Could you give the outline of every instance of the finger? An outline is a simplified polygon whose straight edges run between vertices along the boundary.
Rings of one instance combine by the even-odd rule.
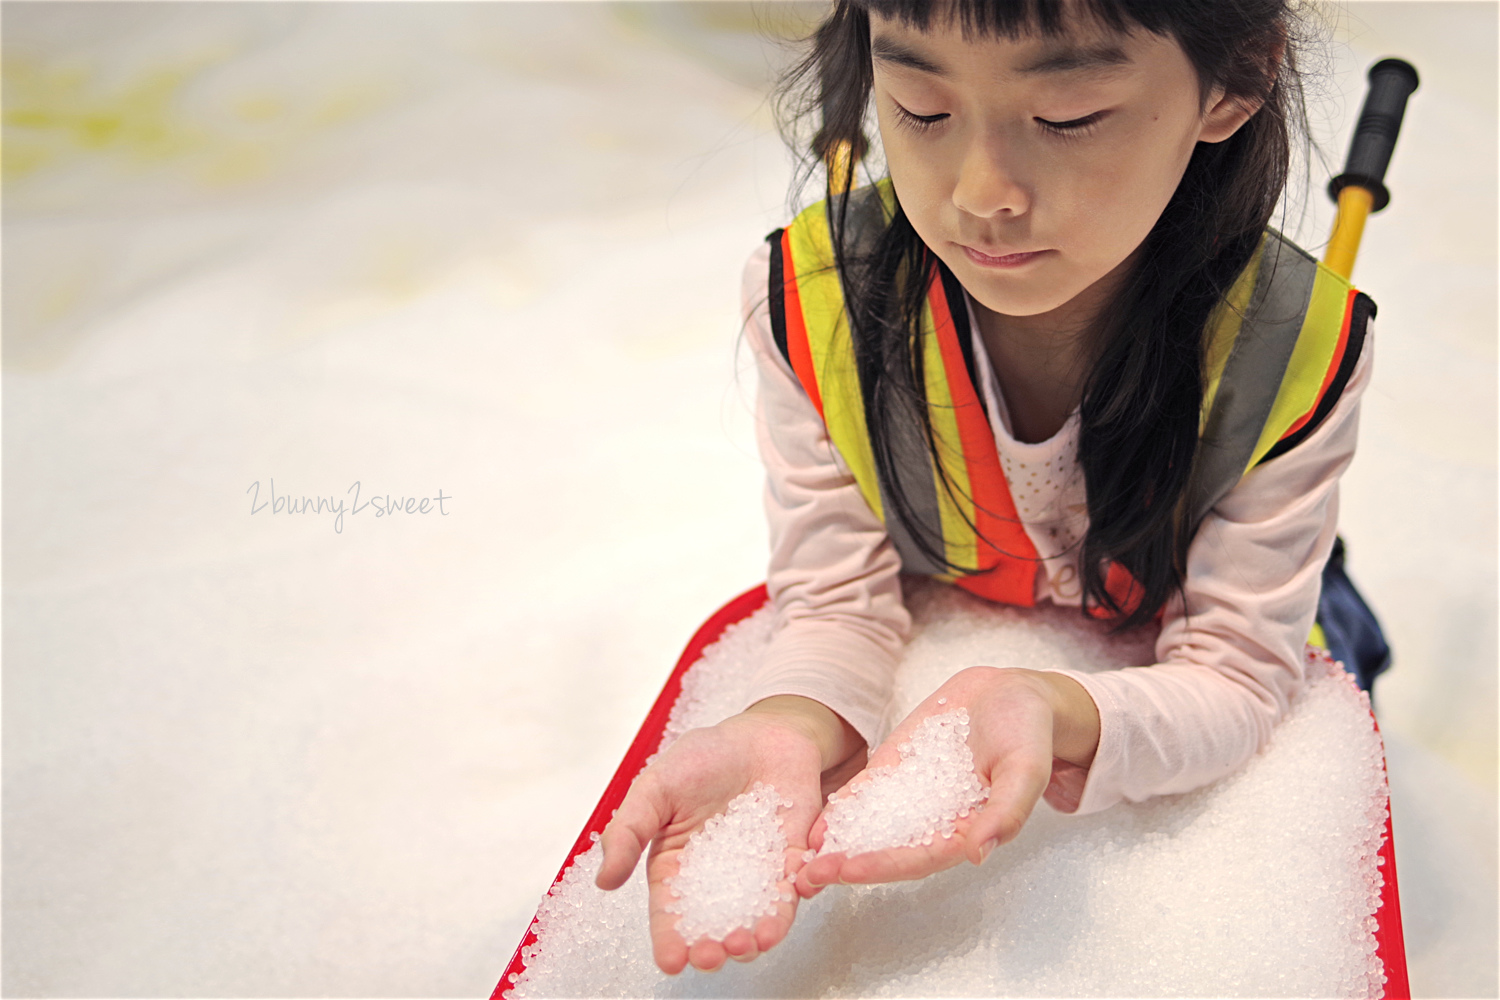
[[[793,884],[794,890],[799,897],[803,899],[811,899],[821,892],[830,883],[814,884],[808,881],[799,874],[799,876]]]
[[[778,892],[783,894],[783,898],[779,901],[774,915],[762,917],[755,924],[754,935],[758,952],[765,952],[776,946],[787,935],[795,918],[797,903],[797,894],[791,891],[790,882],[778,883]]]
[[[847,857],[838,873],[838,880],[847,884],[868,884],[920,879],[958,864],[963,859],[965,841],[960,831],[950,838],[935,837],[932,844],[872,851]]]
[[[728,956],[722,943],[708,939],[700,939],[688,948],[688,959],[694,967],[702,971],[709,972],[715,971],[722,967]]]
[[[815,851],[821,850],[825,841],[827,829],[826,817],[820,813],[810,829],[807,838],[809,848]]]
[[[808,866],[816,859],[816,850],[822,841],[822,821],[821,816],[807,838],[814,845],[805,851],[788,851],[789,859],[787,867],[787,883],[796,895],[802,898],[810,898],[822,889],[810,884],[803,874]]]
[[[654,959],[664,973],[677,975],[689,964],[702,971],[716,971],[730,958],[748,962],[786,935],[794,911],[793,905],[779,902],[777,916],[764,918],[761,923],[772,922],[772,928],[757,927],[754,933],[745,928],[736,929],[722,942],[702,938],[688,945],[678,931],[679,916],[665,907],[677,897],[665,883],[679,871],[681,849],[662,849],[659,841],[654,844],[647,863],[651,935]]]
[[[799,893],[808,896],[828,885],[839,882],[839,873],[845,857],[843,853],[819,855],[798,871],[797,884]]]
[[[905,725],[884,741],[871,755],[865,767],[848,782],[846,787],[851,787],[868,778],[868,772],[883,767],[900,765],[901,757],[899,747],[908,742],[910,732],[915,726]]]
[[[797,893],[804,898],[812,898],[826,886],[839,882],[838,872],[843,862],[844,853],[839,852],[828,854],[817,854],[797,869],[794,884]],[[828,823],[826,818],[830,809],[838,808],[834,798],[846,798],[853,794],[853,789],[869,779],[868,770],[860,770],[831,796],[809,831],[807,838],[811,849],[816,852],[821,852],[827,844]]]
[[[1015,838],[1025,824],[1051,777],[1050,761],[1044,762],[1039,759],[1018,764],[1004,761],[993,771],[989,797],[983,808],[973,816],[966,834],[965,854],[974,865],[982,864],[994,848]]]
[[[660,970],[669,975],[677,975],[686,967],[689,957],[689,948],[676,930],[676,915],[653,909],[650,916],[650,923],[653,957]]]
[[[664,811],[654,784],[648,780],[638,780],[631,787],[620,807],[602,833],[600,840],[603,857],[595,882],[599,888],[607,890],[617,889],[627,881],[645,849],[665,825]]]
[[[755,934],[748,928],[737,928],[726,937],[723,942],[723,947],[728,956],[738,962],[748,962],[754,959],[760,953]]]
[[[1089,771],[1089,769],[1055,758],[1049,783],[1043,794],[1043,798],[1059,812],[1072,813],[1079,807]]]
[[[677,975],[687,966],[689,958],[689,947],[677,930],[678,915],[667,910],[667,906],[675,899],[675,895],[666,883],[679,872],[680,849],[663,849],[660,841],[655,841],[646,864],[648,891],[649,926],[652,943],[653,956],[659,968],[668,975]]]

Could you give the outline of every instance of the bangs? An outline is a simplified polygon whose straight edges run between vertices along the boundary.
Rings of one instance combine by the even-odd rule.
[[[1013,40],[1026,36],[1058,37],[1067,34],[1073,20],[1081,17],[1116,33],[1126,33],[1136,26],[1157,34],[1166,34],[1164,10],[1168,5],[1158,0],[984,0],[850,0],[851,4],[880,17],[925,32],[935,23],[944,26],[957,25],[966,40],[1000,37]]]

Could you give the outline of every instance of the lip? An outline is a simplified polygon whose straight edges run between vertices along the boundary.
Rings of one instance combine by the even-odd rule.
[[[1015,251],[998,254],[988,253],[967,245],[959,244],[971,261],[980,266],[990,268],[1005,269],[1021,267],[1038,259],[1051,251],[1047,250],[1029,251]]]

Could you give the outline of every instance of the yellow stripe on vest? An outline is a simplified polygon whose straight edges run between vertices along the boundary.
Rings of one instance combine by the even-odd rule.
[[[852,473],[870,509],[883,521],[884,515],[875,462],[867,431],[860,386],[854,362],[854,354],[826,213],[826,202],[820,202],[801,213],[789,228],[797,286],[809,339],[809,347],[824,408],[824,417],[828,434]]]
[[[1243,473],[1277,448],[1295,447],[1301,428],[1314,414],[1325,392],[1342,389],[1336,378],[1346,342],[1345,321],[1353,299],[1350,283],[1270,231],[1210,317],[1204,359],[1203,426],[1216,439],[1200,448],[1193,475],[1204,469],[1202,487],[1189,501],[1208,510]],[[891,534],[905,562],[925,568],[937,562],[912,539],[941,530],[947,564],[977,570],[972,574],[935,574],[993,600],[1029,606],[1037,556],[1021,525],[994,451],[993,433],[967,372],[959,337],[964,297],[944,271],[921,278],[931,282],[922,313],[921,353],[934,454],[895,454],[898,481],[925,487],[902,495],[917,503],[916,527],[904,524]],[[852,337],[835,261],[826,202],[803,211],[783,233],[781,265],[790,308],[799,308],[799,323],[783,319],[789,360],[822,411],[828,433],[873,513],[884,522],[883,489],[869,436]],[[859,201],[859,232],[869,234],[871,213],[884,206],[887,221],[894,210],[894,192],[888,180],[875,188],[881,202]],[[1265,256],[1281,261],[1287,252],[1286,273],[1266,271]],[[1226,376],[1233,380],[1233,392],[1220,388]]]
[[[1315,621],[1310,632],[1307,642],[1309,644],[1324,649],[1328,649],[1328,641],[1325,633],[1321,625]]]
[[[1277,396],[1246,468],[1248,473],[1295,423],[1318,403],[1329,368],[1333,364],[1343,333],[1343,322],[1352,286],[1348,280],[1319,261],[1311,297],[1299,336]]]

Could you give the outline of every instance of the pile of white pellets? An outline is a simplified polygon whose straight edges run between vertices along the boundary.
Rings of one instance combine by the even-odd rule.
[[[967,743],[969,716],[963,709],[926,717],[907,741],[899,745],[900,763],[868,770],[866,779],[830,797],[825,813],[827,827],[821,853],[843,852],[852,855],[884,849],[933,844],[935,837],[952,838],[958,819],[967,816],[984,802],[989,792],[974,774],[973,755]]]
[[[758,917],[776,914],[778,902],[791,902],[793,892],[783,880],[788,842],[777,818],[777,810],[793,805],[770,785],[757,782],[751,790],[729,801],[725,812],[711,818],[688,841],[679,857],[679,872],[665,881],[675,898],[664,909],[679,915],[677,931],[688,945],[704,938],[721,941],[737,928],[753,929]]]
[[[1377,854],[1386,814],[1382,749],[1365,699],[1341,671],[1312,661],[1308,683],[1262,753],[1233,775],[1194,792],[1121,805],[1087,816],[1062,816],[1041,802],[1017,838],[997,849],[983,866],[961,865],[919,881],[867,887],[832,886],[800,904],[788,938],[753,962],[667,978],[652,962],[644,864],[618,892],[605,893],[592,885],[601,859],[597,844],[577,858],[538,909],[537,940],[523,955],[526,966],[504,993],[515,1000],[526,997],[1315,996],[1380,996],[1383,978],[1372,931],[1381,883]],[[972,664],[1098,670],[1151,661],[1150,638],[1110,639],[1104,628],[1064,609],[1012,609],[989,606],[948,587],[918,584],[908,596],[915,632],[898,672],[892,719],[898,721],[953,673]],[[688,674],[664,742],[740,710],[745,679],[770,637],[771,615],[764,611],[729,630]]]

